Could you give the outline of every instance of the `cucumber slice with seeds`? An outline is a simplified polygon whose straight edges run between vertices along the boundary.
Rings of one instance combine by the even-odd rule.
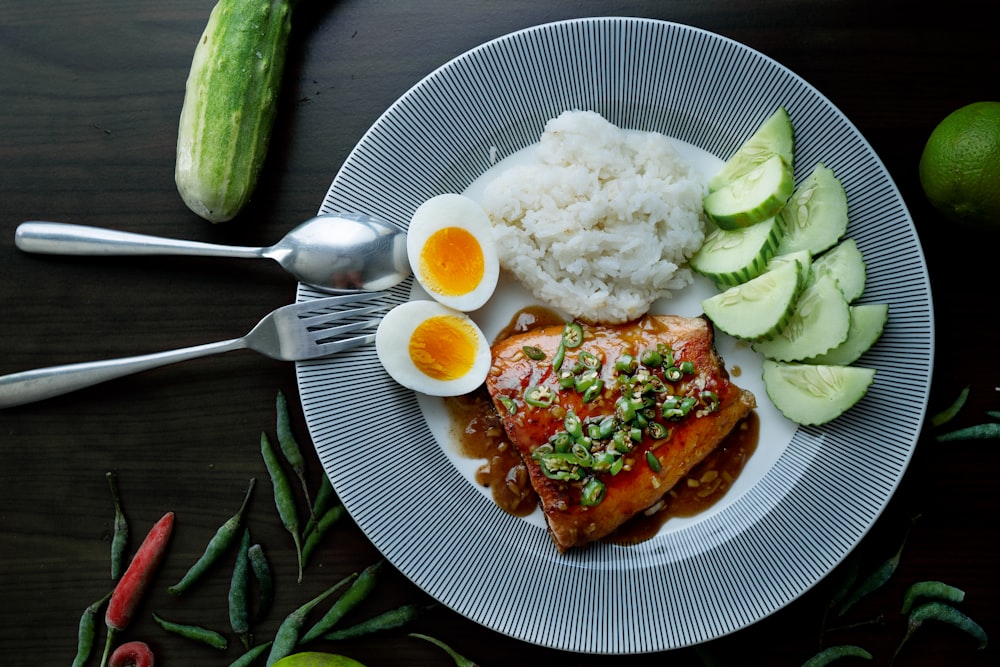
[[[819,163],[813,171],[796,189],[778,216],[784,227],[785,232],[778,254],[807,250],[815,256],[835,245],[846,232],[848,221],[848,208],[846,192],[832,170]]]
[[[848,365],[853,363],[869,350],[880,337],[887,321],[888,313],[888,304],[866,304],[849,306],[851,321],[847,338],[843,343],[824,354],[807,359],[806,363],[832,365]]]
[[[794,262],[788,262],[755,278],[702,301],[702,309],[717,328],[734,337],[752,340],[771,335],[785,325],[795,305],[803,284],[799,265]]]
[[[866,279],[866,267],[862,254],[853,239],[847,238],[818,257],[813,264],[814,275],[827,274],[833,276],[844,295],[845,299],[850,303],[856,301],[864,291]]]
[[[725,230],[717,228],[707,235],[702,246],[690,260],[690,268],[714,281],[717,287],[724,289],[743,283],[758,276],[765,271],[779,244],[783,228],[775,217],[739,230]]]
[[[850,325],[850,314],[849,307],[834,279],[824,274],[805,287],[794,306],[786,325],[768,339],[754,342],[753,349],[769,359],[783,361],[796,361],[826,353],[846,340]]]
[[[799,251],[797,252],[774,256],[768,266],[768,271],[787,262],[798,262],[800,269],[801,278],[804,286],[809,283],[812,271],[812,255],[807,251]]]
[[[721,188],[744,175],[773,155],[778,155],[789,165],[793,165],[793,127],[787,110],[783,107],[778,109],[758,127],[754,134],[745,141],[729,159],[720,171],[708,181],[708,188],[710,192]]]
[[[773,155],[762,163],[724,186],[708,194],[703,200],[703,207],[706,215],[722,229],[731,230],[749,226],[763,221],[778,214],[784,207],[794,189],[794,177],[791,167],[778,155]]]
[[[763,363],[763,379],[766,391],[775,407],[787,418],[801,425],[814,425],[826,423],[838,417],[858,402],[866,394],[874,379],[875,370],[861,367],[781,363],[766,359]]]

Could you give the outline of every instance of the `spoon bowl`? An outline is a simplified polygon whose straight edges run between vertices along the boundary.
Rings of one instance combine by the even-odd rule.
[[[411,272],[407,257],[405,232],[393,224],[375,217],[356,213],[332,213],[317,216],[298,225],[274,245],[265,247],[233,246],[173,239],[73,224],[29,220],[19,225],[15,233],[15,243],[18,248],[29,253],[102,256],[173,255],[273,259],[300,282],[325,292],[346,293],[387,289],[406,279]]]

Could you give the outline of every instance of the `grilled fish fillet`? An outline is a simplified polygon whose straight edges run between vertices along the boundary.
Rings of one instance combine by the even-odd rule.
[[[630,518],[656,503],[723,440],[755,406],[755,396],[733,384],[714,346],[714,332],[708,319],[649,314],[629,324],[605,326],[591,325],[546,326],[499,340],[492,348],[493,363],[486,385],[509,439],[524,461],[541,504],[552,540],[560,552],[606,537]],[[575,342],[582,332],[582,342],[576,347],[565,346]]]

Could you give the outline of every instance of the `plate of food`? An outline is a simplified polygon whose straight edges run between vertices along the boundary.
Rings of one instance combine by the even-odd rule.
[[[733,40],[686,25],[638,18],[592,18],[546,24],[498,38],[455,58],[419,82],[380,117],[343,163],[319,210],[375,214],[406,229],[415,277],[370,300],[385,310],[376,345],[296,366],[305,419],[325,470],[355,522],[392,565],[442,604],[493,630],[535,644],[575,652],[626,654],[669,650],[708,641],[753,624],[789,604],[829,573],[865,535],[891,498],[911,458],[926,409],[933,356],[932,300],[922,253],[907,207],[878,156],[848,119],[808,83],[775,61]],[[434,263],[476,278],[457,291],[434,280]],[[300,285],[301,300],[322,295]]]

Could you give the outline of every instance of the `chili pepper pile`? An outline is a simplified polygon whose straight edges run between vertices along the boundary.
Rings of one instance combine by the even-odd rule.
[[[372,594],[384,565],[379,562],[350,575],[287,615],[272,640],[253,645],[253,625],[269,611],[273,603],[275,578],[262,545],[253,541],[246,519],[256,481],[251,478],[238,511],[221,524],[198,557],[177,583],[166,587],[169,594],[181,596],[218,567],[223,558],[235,552],[228,592],[229,625],[242,646],[244,653],[231,664],[235,667],[252,665],[266,655],[267,666],[295,652],[301,646],[318,640],[335,641],[402,627],[431,608],[424,604],[406,604],[343,629],[336,627],[347,614]],[[154,581],[168,548],[175,521],[174,512],[167,512],[151,529],[125,568],[129,525],[119,494],[115,473],[107,473],[113,502],[114,516],[111,556],[112,590],[86,608],[80,618],[77,654],[72,664],[76,667],[88,665],[98,633],[98,614],[104,609],[107,634],[101,667],[153,667],[153,650],[143,641],[130,641],[114,647],[119,633],[129,627]],[[273,447],[266,433],[261,434],[261,454],[272,483],[277,514],[294,542],[297,558],[297,580],[301,582],[307,560],[346,512],[325,476],[312,501],[306,481],[304,457],[292,433],[287,404],[280,391],[276,400],[278,448]],[[156,612],[151,613],[152,620],[163,631],[223,652],[230,647],[227,635],[217,630],[167,618]],[[284,467],[288,466],[299,481],[308,509],[308,520],[301,526],[295,492]],[[338,592],[333,604],[310,625],[310,614]],[[453,657],[458,655],[433,639]]]

